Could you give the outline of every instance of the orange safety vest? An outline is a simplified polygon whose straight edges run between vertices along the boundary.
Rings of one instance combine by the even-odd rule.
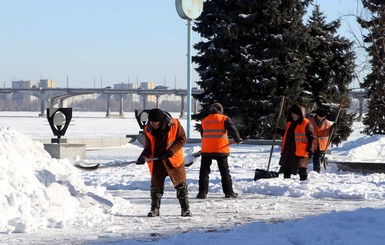
[[[306,118],[303,118],[303,119],[302,123],[297,126],[294,131],[295,141],[296,150],[295,152],[296,156],[300,157],[304,157],[308,155],[306,150],[308,145],[308,140],[306,135],[306,131],[305,129],[307,125],[310,121]],[[282,142],[281,154],[283,153],[286,139],[286,133],[285,133],[283,137]],[[286,132],[289,128],[292,122],[288,122],[286,126]]]
[[[229,154],[230,150],[228,138],[228,134],[224,124],[227,118],[227,116],[220,114],[211,114],[202,120],[202,127],[203,131],[202,136],[202,142],[201,153],[220,153]]]
[[[318,144],[321,151],[325,151],[326,150],[329,138],[331,125],[330,121],[329,121],[325,119],[322,123],[321,127],[319,128],[317,123],[314,117],[311,117],[310,120],[313,126],[315,134],[316,134],[316,140],[314,146],[314,150],[318,150]]]
[[[179,128],[179,122],[178,120],[173,118],[172,121],[173,122],[170,126],[170,129],[168,133],[167,145],[166,150],[175,142],[176,137],[178,128]],[[170,162],[173,167],[177,167],[184,163],[184,159],[183,150],[182,148],[176,152],[171,158],[168,158]],[[146,125],[144,129],[145,134],[147,135],[151,142],[151,148],[152,156],[150,157],[154,157],[155,147],[155,140],[153,136],[150,131],[147,130],[148,125]],[[154,161],[150,161],[149,160],[148,165],[150,171],[150,174],[152,174]]]

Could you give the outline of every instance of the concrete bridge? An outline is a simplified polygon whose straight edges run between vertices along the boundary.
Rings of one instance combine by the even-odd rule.
[[[119,116],[123,117],[124,113],[123,108],[125,95],[133,95],[131,94],[143,95],[143,109],[146,109],[146,96],[151,95],[156,96],[156,107],[159,108],[159,98],[163,95],[175,95],[181,97],[181,106],[180,117],[185,117],[185,97],[187,97],[187,89],[124,89],[102,88],[0,88],[0,94],[9,94],[18,93],[27,94],[39,98],[41,102],[41,107],[40,116],[45,116],[45,110],[49,107],[63,107],[65,99],[76,96],[90,94],[105,94],[107,97],[107,106],[106,117],[111,117],[111,113],[110,102],[111,96],[116,95],[120,96],[120,103]],[[359,120],[362,119],[364,102],[368,93],[364,90],[352,89],[349,95],[353,98],[357,98],[359,101]],[[192,94],[201,94],[204,90],[192,88]],[[193,107],[193,111],[196,112],[197,108],[197,102],[194,100]]]
[[[156,107],[159,108],[159,98],[163,95],[175,95],[181,97],[181,108],[180,115],[182,118],[185,114],[185,98],[187,95],[187,89],[124,89],[102,88],[0,88],[0,94],[11,94],[18,93],[30,95],[39,98],[41,103],[40,116],[44,116],[46,108],[51,107],[63,107],[65,99],[76,96],[90,94],[103,94],[107,96],[107,106],[106,117],[111,117],[110,98],[114,95],[120,96],[120,107],[119,114],[122,118],[124,113],[123,108],[125,95],[133,95],[131,94],[143,95],[143,109],[146,109],[146,96],[152,95],[156,97]],[[203,92],[203,90],[193,88],[191,92],[193,94],[199,94]],[[193,102],[193,110],[196,111],[196,101]]]

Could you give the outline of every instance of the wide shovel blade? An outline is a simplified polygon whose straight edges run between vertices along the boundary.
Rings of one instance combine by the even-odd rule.
[[[271,178],[275,178],[279,176],[279,173],[277,172],[272,172],[260,169],[256,169],[255,171],[254,180],[263,179]]]

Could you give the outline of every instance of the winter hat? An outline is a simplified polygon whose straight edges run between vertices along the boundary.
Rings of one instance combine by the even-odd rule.
[[[164,119],[164,114],[162,110],[156,108],[151,110],[150,110],[148,114],[148,120],[154,122],[158,122],[162,121],[163,117]]]
[[[210,109],[210,112],[213,113],[223,113],[223,106],[219,103],[216,103],[212,104],[212,105]]]
[[[303,114],[302,110],[300,106],[296,104],[295,104],[290,108],[290,112],[300,116],[303,116]]]
[[[324,117],[325,117],[327,113],[325,109],[321,108],[320,108],[316,111],[316,115],[323,118]]]

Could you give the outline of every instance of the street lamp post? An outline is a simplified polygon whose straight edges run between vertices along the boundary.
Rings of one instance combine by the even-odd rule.
[[[191,56],[191,40],[192,24],[192,20],[199,17],[203,10],[203,0],[176,0],[175,3],[177,12],[180,17],[187,20],[187,60],[187,138],[190,139],[191,125],[191,69],[191,65],[192,61]]]

